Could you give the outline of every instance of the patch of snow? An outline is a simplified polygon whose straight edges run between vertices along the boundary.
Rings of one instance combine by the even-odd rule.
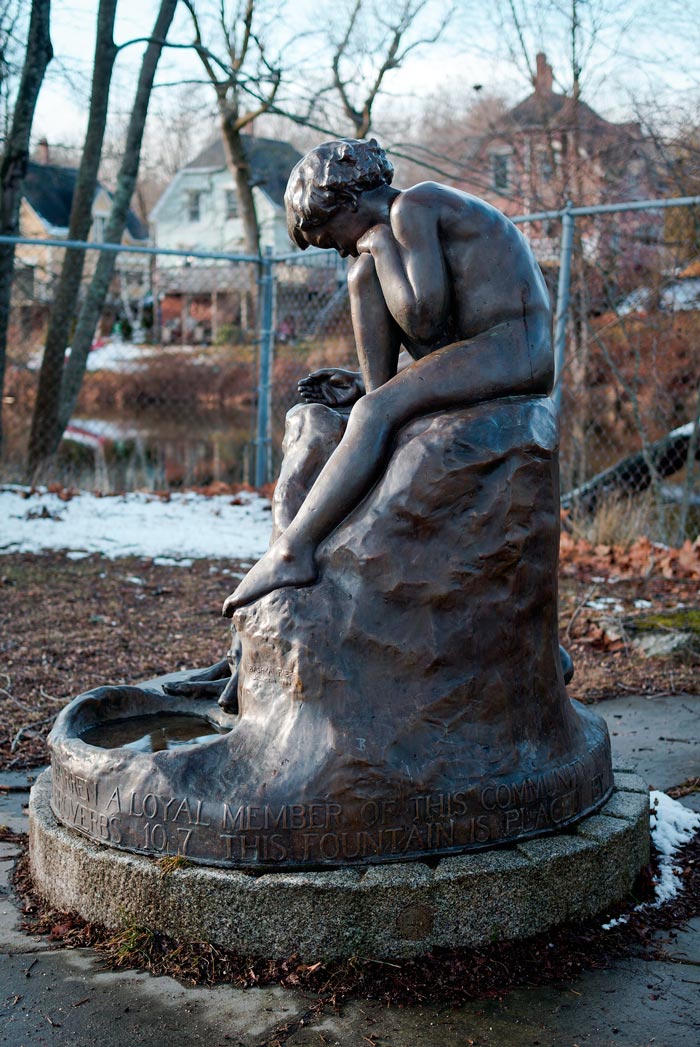
[[[676,631],[657,632],[653,631],[632,639],[633,646],[647,657],[668,657],[677,651],[681,651],[687,648],[693,643],[694,637],[692,633]]]
[[[152,352],[152,347],[145,347],[133,343],[114,339],[94,348],[88,355],[87,366],[87,371],[109,370],[123,373],[136,370],[144,364]]]
[[[101,419],[87,419],[76,417],[71,419],[71,421],[66,432],[67,438],[74,439],[81,434],[85,434],[102,441],[114,441],[126,439],[134,439],[141,435],[141,431],[133,426],[118,422]]]
[[[660,305],[663,310],[674,312],[700,309],[700,279],[692,278],[687,278],[673,282],[663,289],[660,295]]]
[[[615,918],[607,923],[603,924],[601,929],[605,930],[609,930],[617,926],[626,924],[629,919],[629,915],[623,915],[623,916]]]
[[[616,613],[623,613],[624,607],[615,598],[609,597],[601,597],[597,599],[588,601],[585,607],[600,611],[606,611]]]
[[[138,576],[125,576],[123,580],[131,584],[138,585],[145,585],[145,580]]]
[[[680,848],[691,841],[700,828],[700,814],[687,808],[661,791],[654,790],[650,791],[650,830],[653,843],[660,856],[659,863],[659,877],[655,890],[655,900],[650,903],[643,903],[635,907],[634,912],[658,907],[678,894],[682,888],[681,868],[674,864],[676,854]],[[630,914],[624,914],[602,925],[602,930],[609,930],[628,921]]]
[[[218,558],[256,560],[267,550],[271,526],[269,501],[255,494],[241,493],[233,506],[229,495],[206,497],[193,492],[175,493],[167,500],[145,493],[98,497],[83,492],[66,501],[44,490],[28,495],[27,490],[14,486],[0,488],[0,553],[20,552],[37,553],[47,550],[67,550],[72,556],[99,553],[110,558],[133,556],[151,559],[155,562],[190,566],[195,558]]]
[[[639,610],[651,608],[653,605],[651,601],[644,599],[638,599],[634,601],[634,607]]]
[[[651,791],[650,796],[651,822],[651,832],[653,843],[660,854],[659,869],[659,881],[656,886],[655,908],[676,895],[681,887],[680,874],[682,870],[674,864],[675,854],[682,846],[690,841],[700,828],[700,813],[690,810],[661,791]]]
[[[651,303],[651,289],[644,287],[635,289],[631,292],[617,305],[615,310],[618,316],[623,317],[636,313],[642,315],[646,315]]]

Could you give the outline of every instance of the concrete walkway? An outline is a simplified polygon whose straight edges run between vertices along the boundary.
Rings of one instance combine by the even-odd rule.
[[[27,936],[19,930],[20,914],[8,881],[17,847],[0,844],[0,1043],[9,1047],[182,1047],[201,1044],[211,1047],[320,1047],[324,1044],[345,1047],[531,1047],[696,1047],[700,1041],[700,917],[667,942],[664,961],[625,960],[610,970],[588,972],[571,985],[513,991],[500,1000],[478,1001],[457,1009],[434,1007],[399,1008],[361,1001],[347,1004],[340,1013],[317,1013],[313,996],[277,988],[240,990],[223,987],[204,989],[183,987],[172,979],[101,970],[99,958],[90,950],[55,950],[47,940]],[[625,697],[600,706],[610,725],[616,766],[641,773],[657,788],[666,789],[700,772],[700,697],[678,695],[662,698]],[[11,791],[0,793],[0,823],[26,832],[27,776],[0,774],[0,784]],[[698,810],[700,798],[696,793],[683,801]]]

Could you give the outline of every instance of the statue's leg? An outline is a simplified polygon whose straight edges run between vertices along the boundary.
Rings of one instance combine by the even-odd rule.
[[[526,326],[521,320],[505,323],[472,339],[439,349],[407,368],[381,387],[361,398],[351,412],[345,435],[320,474],[291,524],[223,605],[228,617],[238,608],[275,589],[288,585],[300,586],[313,584],[317,576],[315,549],[360,501],[384,470],[393,434],[411,419],[426,413],[462,407],[507,395],[546,393],[551,379],[551,346],[548,322],[531,317]]]

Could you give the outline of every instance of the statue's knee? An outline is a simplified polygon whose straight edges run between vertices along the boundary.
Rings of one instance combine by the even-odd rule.
[[[354,406],[350,416],[349,425],[364,432],[371,431],[379,434],[391,430],[392,426],[386,398],[381,388],[362,396]]]

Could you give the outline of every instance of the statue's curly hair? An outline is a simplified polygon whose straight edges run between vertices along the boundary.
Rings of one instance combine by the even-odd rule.
[[[375,139],[365,140],[343,139],[322,144],[309,152],[297,163],[290,175],[285,194],[285,204],[289,237],[303,250],[309,245],[302,235],[303,230],[313,228],[323,224],[335,214],[344,203],[355,201],[360,192],[391,184],[394,170],[384,151]]]

